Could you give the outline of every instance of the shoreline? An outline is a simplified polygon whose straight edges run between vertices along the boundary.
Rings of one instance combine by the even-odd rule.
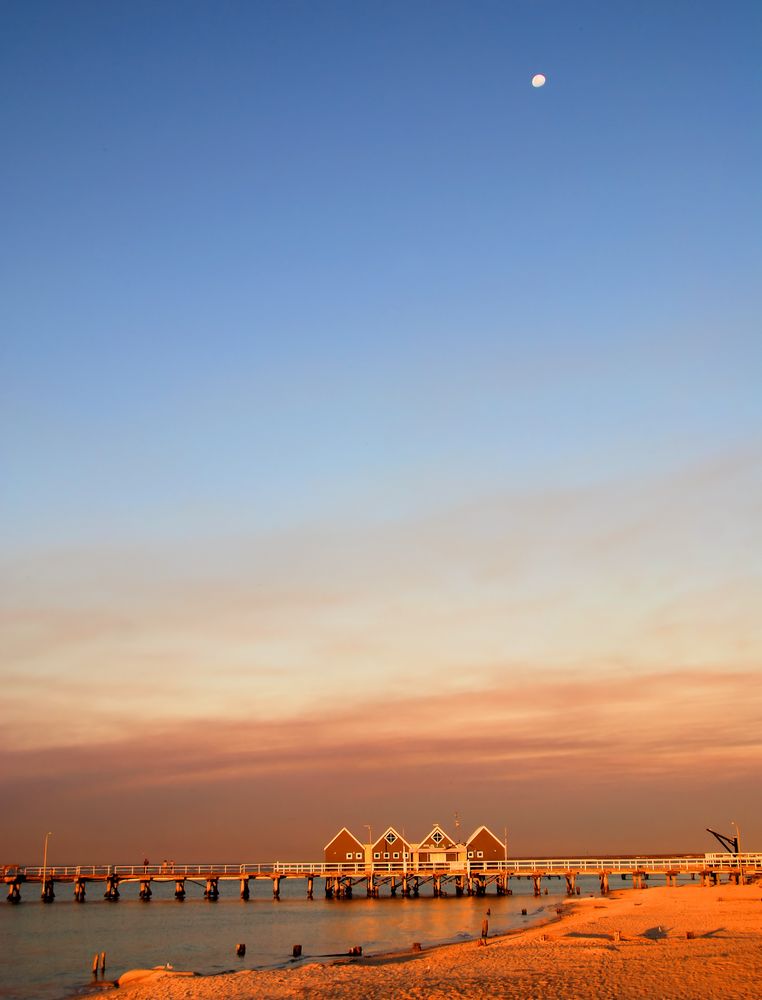
[[[319,1000],[409,998],[416,1000],[448,996],[532,998],[554,1000],[577,998],[632,1000],[652,996],[667,1000],[756,1000],[762,993],[762,885],[706,887],[692,885],[616,891],[606,896],[579,897],[562,906],[562,911],[528,927],[488,937],[486,947],[477,940],[435,945],[418,952],[410,949],[359,958],[346,956],[328,964],[311,962],[301,966],[262,971],[247,970],[188,978],[162,974],[123,986],[131,1000],[243,1000],[254,997],[269,1000],[307,996]]]

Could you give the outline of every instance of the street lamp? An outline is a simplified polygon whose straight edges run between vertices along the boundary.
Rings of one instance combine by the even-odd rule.
[[[48,841],[53,832],[49,831],[45,835],[44,839],[43,856],[42,882],[41,895],[44,899],[45,895],[46,877]]]
[[[741,857],[741,853],[740,830],[736,821],[731,820],[731,824],[735,827],[736,835],[735,841],[737,862],[739,867],[739,880],[742,885],[744,884],[743,866]]]
[[[736,834],[736,839],[735,837],[736,845],[736,852],[739,856],[741,852],[740,836],[740,832],[737,822],[731,819],[731,825],[735,828]]]
[[[504,859],[507,866],[508,854],[508,830],[506,826],[504,829]]]

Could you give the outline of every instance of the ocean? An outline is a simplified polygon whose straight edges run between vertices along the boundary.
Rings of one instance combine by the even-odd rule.
[[[530,879],[512,879],[513,895],[455,896],[432,898],[430,885],[422,887],[420,898],[384,895],[369,900],[360,885],[353,899],[327,900],[323,894],[323,881],[316,878],[314,900],[306,899],[306,881],[297,878],[281,882],[281,899],[273,900],[270,880],[250,881],[251,900],[240,900],[237,881],[220,882],[220,898],[214,902],[203,899],[204,884],[187,882],[184,902],[174,900],[174,882],[154,883],[151,902],[139,901],[137,883],[122,883],[118,903],[102,899],[103,884],[90,883],[87,903],[75,903],[72,884],[57,884],[55,903],[42,904],[37,883],[23,886],[21,904],[0,903],[0,1000],[60,1000],[91,991],[93,954],[106,951],[106,982],[131,969],[169,964],[175,968],[209,974],[246,969],[266,969],[294,965],[293,945],[302,945],[301,963],[332,960],[359,945],[366,955],[409,949],[415,941],[427,946],[478,939],[488,909],[490,934],[503,933],[556,917],[556,907],[568,899],[563,880],[543,881],[549,893],[535,898]],[[599,895],[599,883],[596,876],[577,876],[580,895]],[[631,889],[632,882],[612,877],[611,889]],[[239,942],[246,945],[245,957],[235,955]]]
[[[239,899],[237,882],[220,882],[221,897],[215,903],[203,899],[203,885],[188,884],[185,902],[174,900],[174,883],[154,883],[151,902],[139,901],[137,884],[122,884],[119,902],[103,901],[101,884],[89,884],[87,903],[75,903],[72,884],[57,884],[54,904],[41,903],[38,884],[23,886],[21,904],[0,903],[0,999],[5,1000],[60,1000],[86,990],[92,982],[92,955],[106,951],[106,980],[113,980],[127,969],[169,964],[175,968],[210,974],[231,970],[281,967],[292,963],[293,945],[302,945],[302,963],[346,954],[352,946],[361,946],[365,955],[410,948],[417,941],[425,948],[437,944],[478,938],[488,908],[491,934],[505,932],[555,915],[555,908],[567,898],[561,882],[549,884],[550,894],[534,898],[530,880],[513,881],[513,896],[432,897],[423,890],[419,898],[381,896],[369,900],[360,886],[351,900],[325,900],[321,880],[316,880],[314,900],[306,900],[306,882],[294,879],[282,881],[280,901],[273,900],[270,881],[251,882],[252,898],[245,902]],[[598,892],[597,878],[578,879],[583,894]],[[238,942],[247,945],[244,958],[235,956]]]

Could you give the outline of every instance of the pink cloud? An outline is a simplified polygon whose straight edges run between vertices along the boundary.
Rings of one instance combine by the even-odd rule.
[[[24,805],[46,798],[70,821],[79,814],[83,827],[91,808],[113,808],[124,817],[124,828],[111,834],[124,841],[127,829],[161,820],[163,829],[182,831],[187,813],[195,815],[200,802],[215,801],[224,814],[256,799],[256,836],[269,845],[298,842],[287,820],[300,802],[311,802],[311,816],[320,828],[342,823],[342,801],[361,800],[370,811],[386,801],[394,813],[417,813],[420,796],[449,803],[481,801],[483,813],[494,813],[494,802],[534,799],[541,789],[549,801],[566,799],[573,788],[576,802],[589,803],[620,794],[622,787],[656,793],[675,785],[705,796],[728,783],[756,780],[762,761],[762,695],[756,674],[676,671],[667,676],[603,677],[596,680],[542,679],[476,693],[388,698],[369,704],[335,700],[330,709],[294,718],[196,721],[157,729],[136,719],[128,736],[113,742],[45,750],[5,751],[1,791],[4,801],[18,802],[17,816],[23,817]],[[177,815],[165,816],[167,800],[176,803]],[[207,830],[206,839],[219,836]]]

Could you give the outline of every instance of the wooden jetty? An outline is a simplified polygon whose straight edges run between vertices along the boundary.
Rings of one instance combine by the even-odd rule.
[[[116,902],[120,897],[120,885],[138,883],[140,900],[150,901],[154,883],[174,883],[174,898],[181,902],[186,897],[186,882],[203,883],[205,899],[215,902],[220,894],[220,882],[237,883],[241,900],[251,899],[251,882],[271,882],[272,897],[278,900],[284,879],[299,879],[305,883],[307,899],[314,898],[316,880],[322,880],[326,898],[350,899],[358,888],[371,898],[379,897],[383,888],[393,897],[418,897],[423,886],[430,886],[434,897],[448,895],[452,889],[456,896],[487,894],[491,886],[497,895],[512,895],[512,880],[530,880],[536,897],[547,891],[548,880],[562,880],[569,896],[581,892],[576,880],[581,876],[597,876],[602,895],[610,891],[612,879],[631,880],[634,888],[646,888],[650,878],[663,878],[667,884],[676,884],[678,876],[697,877],[702,885],[718,883],[722,877],[738,883],[762,876],[762,853],[718,854],[656,857],[508,859],[498,861],[418,862],[413,866],[404,861],[339,863],[283,862],[226,864],[205,863],[152,865],[6,866],[1,870],[9,903],[19,903],[22,898],[22,886],[39,884],[42,901],[54,902],[56,885],[73,884],[74,900],[84,904],[88,890],[97,886],[106,900]]]

